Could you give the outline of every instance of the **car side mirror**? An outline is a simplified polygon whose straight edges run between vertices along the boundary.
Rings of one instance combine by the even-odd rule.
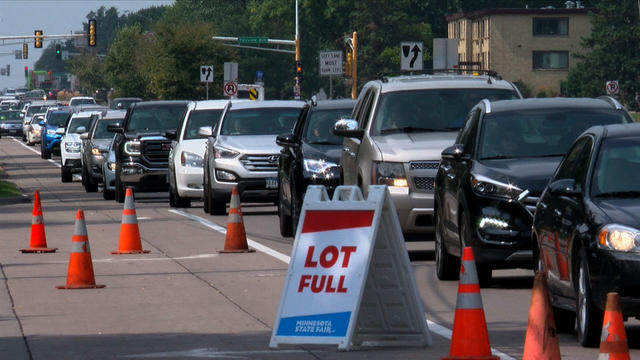
[[[118,124],[119,125],[108,125],[107,127],[107,131],[115,133],[124,133],[124,129]]]
[[[205,127],[200,127],[198,130],[198,135],[202,137],[209,137],[213,136],[213,131],[211,126],[203,126]]]
[[[463,148],[463,144],[455,144],[453,145],[448,147],[444,149],[441,153],[442,158],[447,159],[459,160],[463,158],[464,156]]]
[[[80,139],[84,140],[88,140],[89,138],[89,133],[87,132],[85,132],[80,135]]]
[[[45,124],[45,122],[44,121],[40,121],[38,124],[41,126],[44,126]]]
[[[81,134],[85,132],[86,132],[86,128],[83,126],[81,126],[76,129],[75,133]]]
[[[561,196],[576,197],[582,193],[576,188],[574,179],[560,179],[554,181],[549,184],[549,190],[551,194]]]
[[[55,133],[58,134],[59,134],[63,135],[65,132],[65,128],[63,127],[58,127],[60,128],[56,129]]]
[[[168,131],[166,132],[165,133],[165,137],[170,140],[176,140],[177,138],[177,131]]]
[[[292,133],[285,133],[287,134],[282,134],[277,136],[276,139],[276,144],[280,145],[281,146],[292,146],[296,144],[295,139],[295,135]]]
[[[364,135],[364,129],[358,129],[358,124],[356,120],[350,119],[342,119],[335,122],[333,130],[334,135],[344,137],[350,137],[360,139],[362,139]]]

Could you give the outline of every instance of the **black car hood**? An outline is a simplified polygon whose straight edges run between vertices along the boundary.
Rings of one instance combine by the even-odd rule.
[[[597,198],[592,198],[592,202],[610,219],[611,223],[615,223],[633,227],[640,230],[640,201],[636,198],[614,199],[609,198],[605,199]]]
[[[550,179],[562,158],[563,157],[546,157],[542,158],[527,158],[509,159],[483,160],[475,161],[473,173],[478,175],[482,175],[501,182],[512,184],[524,190],[528,190],[534,195],[539,195],[548,183]]]
[[[340,164],[341,150],[341,145],[313,144],[309,144],[303,142],[301,150],[304,158],[311,159],[323,159],[328,162],[332,162],[336,164]]]
[[[125,133],[125,137],[128,139],[140,139],[144,137],[145,138],[152,138],[157,137],[158,139],[163,138],[160,140],[166,140],[165,136],[166,132],[149,132],[141,131],[139,132],[129,132]]]

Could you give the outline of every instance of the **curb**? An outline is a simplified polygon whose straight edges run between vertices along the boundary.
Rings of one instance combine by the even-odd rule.
[[[3,205],[9,205],[25,203],[29,203],[32,201],[31,196],[27,195],[22,195],[20,196],[4,197],[0,197],[0,206]]]

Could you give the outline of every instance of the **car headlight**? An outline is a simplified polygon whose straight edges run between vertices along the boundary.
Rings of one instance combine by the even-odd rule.
[[[373,161],[372,176],[373,174],[372,184],[379,184],[397,187],[407,187],[408,185],[403,163],[393,162],[383,162]]]
[[[52,129],[48,130],[47,129],[47,134],[52,136],[56,134],[56,130],[50,130]]]
[[[204,163],[203,161],[203,157],[196,154],[184,151],[181,154],[180,160],[182,166],[191,167],[197,167],[202,168]]]
[[[611,224],[603,227],[600,231],[598,237],[598,242],[599,246],[606,249],[626,252],[633,251],[639,251],[640,239],[640,231],[636,229],[617,224]]]
[[[219,146],[215,146],[214,149],[214,157],[217,158],[229,159],[237,157],[240,153],[236,151],[232,150]]]
[[[510,199],[517,197],[523,190],[512,184],[505,183],[480,175],[471,175],[471,186],[474,193],[483,196],[492,196]]]
[[[117,165],[115,162],[108,162],[107,167],[108,165],[109,170],[114,171],[116,171]]]
[[[69,143],[65,143],[65,150],[68,152],[79,152],[80,150],[81,143],[77,142],[67,142]]]
[[[101,154],[101,152],[99,148],[95,148],[95,147],[91,149],[91,154],[95,156],[100,156]]]
[[[330,173],[330,169],[339,166],[333,162],[329,162],[323,159],[304,159],[303,162],[305,171],[314,174],[323,175],[327,175]]]
[[[132,156],[140,156],[141,154],[141,146],[140,141],[136,140],[131,140],[133,141],[129,141],[125,142],[124,147],[124,152],[129,155]]]
[[[41,133],[41,129],[39,128],[34,127],[33,126],[32,131],[35,134],[39,134]]]

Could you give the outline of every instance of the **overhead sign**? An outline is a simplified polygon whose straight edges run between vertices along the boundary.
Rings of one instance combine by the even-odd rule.
[[[240,44],[267,44],[268,42],[268,38],[266,37],[238,37],[237,39],[237,43]]]
[[[348,349],[353,345],[429,345],[431,341],[424,315],[421,299],[418,294],[396,211],[386,186],[369,186],[369,197],[364,201],[359,188],[352,186],[340,186],[335,190],[333,199],[329,199],[324,186],[309,186],[306,193],[286,279],[269,346],[274,348],[281,344],[336,344],[341,349]]]
[[[238,82],[238,63],[234,62],[225,62],[224,65],[224,82]]]
[[[619,92],[619,86],[618,81],[614,80],[615,81],[607,81],[606,84],[606,90],[608,95],[611,96],[617,95]]]
[[[224,95],[230,97],[232,97],[236,95],[238,90],[238,86],[236,82],[225,82],[224,87]]]
[[[423,69],[423,42],[401,42],[400,47],[400,53],[401,71],[417,71]]]
[[[209,83],[213,82],[214,74],[214,69],[212,65],[205,65],[200,67],[200,81],[203,82]]]
[[[343,76],[343,58],[342,51],[326,51],[324,52],[319,52],[319,75],[324,76]]]

